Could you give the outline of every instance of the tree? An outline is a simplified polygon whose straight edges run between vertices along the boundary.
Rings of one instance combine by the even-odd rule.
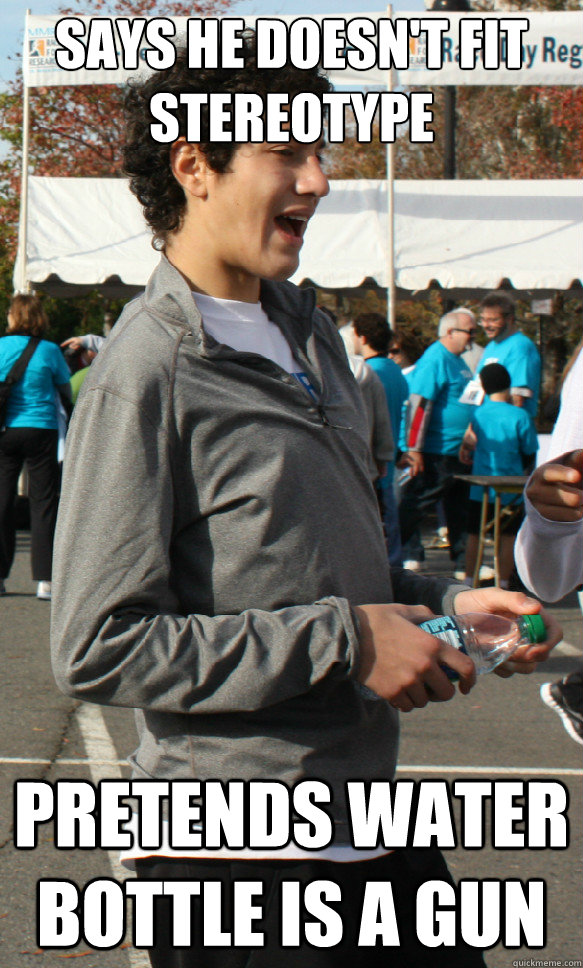
[[[124,88],[116,85],[89,85],[85,86],[35,88],[31,90],[30,171],[37,175],[101,177],[120,176]],[[0,136],[9,146],[6,157],[0,162],[0,278],[8,278],[16,251],[20,195],[23,82],[20,69],[8,92],[0,93]],[[172,16],[220,16],[227,9],[229,0],[197,0],[193,3],[166,0],[92,0],[91,11],[93,16],[153,17]],[[103,315],[104,309],[99,300],[85,298],[73,301],[75,326],[92,329]],[[64,306],[50,300],[47,305],[54,319],[71,318],[71,305]],[[85,6],[63,7],[56,11],[64,16],[79,16],[88,14]]]
[[[583,89],[571,87],[486,87],[463,85],[457,88],[457,176],[464,179],[505,178],[581,178],[583,173]],[[434,87],[434,143],[412,145],[405,136],[398,137],[395,147],[395,177],[400,178],[443,178],[444,87]],[[332,147],[330,165],[331,177],[385,177],[384,147],[378,145],[378,124],[372,143],[368,145],[357,144],[353,137],[343,145]],[[472,11],[581,11],[581,0],[471,0]],[[365,176],[360,171],[371,172]]]
[[[456,152],[458,177],[464,179],[539,179],[583,177],[583,90],[575,87],[500,87],[462,86],[457,89],[457,115]],[[431,127],[435,134],[434,143],[412,144],[405,134],[398,137],[395,147],[395,174],[397,178],[438,179],[443,177],[444,131],[443,112],[444,88],[434,88],[434,121]],[[371,144],[358,144],[352,134],[342,145],[331,145],[329,171],[333,178],[384,178],[386,173],[385,146],[379,143],[379,128],[375,125]]]

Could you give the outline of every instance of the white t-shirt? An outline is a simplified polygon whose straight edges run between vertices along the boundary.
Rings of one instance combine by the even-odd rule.
[[[263,356],[294,376],[313,399],[317,401],[317,395],[307,375],[294,358],[288,343],[278,326],[271,321],[263,309],[260,302],[252,303],[217,298],[193,292],[193,298],[202,318],[204,330],[219,343],[230,347],[240,352],[245,352]]]
[[[294,359],[288,343],[280,329],[269,318],[263,309],[260,302],[252,303],[217,298],[193,292],[193,298],[202,318],[204,330],[219,343],[227,345],[240,352],[258,354],[271,360],[289,373],[294,373],[299,368]]]

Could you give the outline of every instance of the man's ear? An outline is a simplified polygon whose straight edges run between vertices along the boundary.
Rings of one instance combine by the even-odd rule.
[[[188,142],[185,138],[181,138],[172,144],[170,155],[171,166],[174,176],[184,190],[187,195],[203,198],[207,195],[207,177],[209,169],[206,159],[198,144]]]

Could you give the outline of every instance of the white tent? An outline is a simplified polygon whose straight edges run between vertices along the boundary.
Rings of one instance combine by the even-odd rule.
[[[551,181],[399,181],[395,183],[395,270],[399,290],[420,291],[435,283],[458,294],[462,291],[496,288],[507,279],[519,291],[541,292],[582,286],[583,278],[583,183],[575,180]],[[139,206],[123,179],[32,177],[30,181],[27,275],[34,287],[65,295],[100,286],[111,295],[128,295],[144,286],[158,258]],[[324,288],[355,288],[370,278],[383,288],[388,280],[386,181],[332,181],[330,195],[322,201],[308,229],[295,282],[307,279]]]

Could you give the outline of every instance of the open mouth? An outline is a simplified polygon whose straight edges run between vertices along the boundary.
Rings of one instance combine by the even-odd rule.
[[[289,239],[301,244],[303,236],[307,223],[307,218],[298,216],[282,215],[275,216],[275,221],[280,231]]]

